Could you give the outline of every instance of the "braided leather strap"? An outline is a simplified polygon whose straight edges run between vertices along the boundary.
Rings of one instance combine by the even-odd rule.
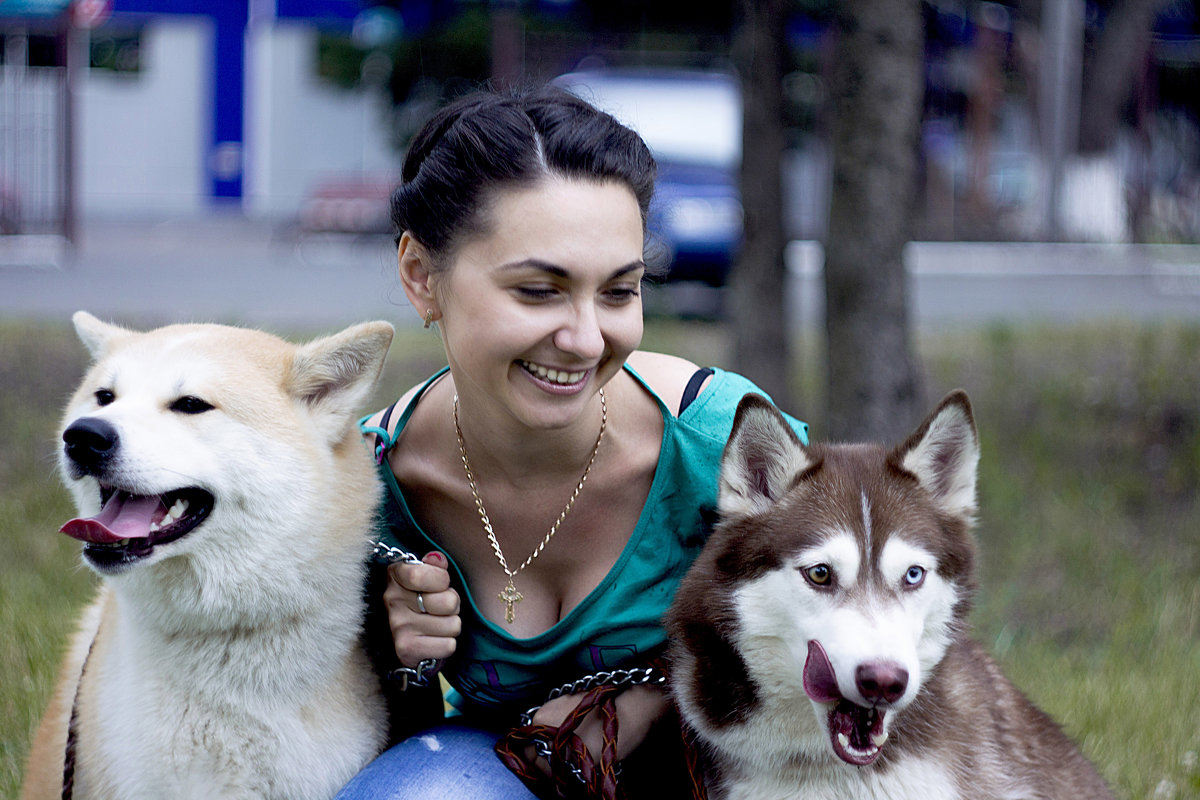
[[[522,725],[511,731],[497,742],[495,751],[508,768],[522,780],[530,790],[540,797],[557,797],[572,800],[622,800],[624,796],[617,778],[617,746],[618,724],[615,706],[615,697],[624,687],[605,685],[590,689],[558,728],[537,724]],[[591,711],[599,712],[602,731],[602,747],[599,760],[595,759],[575,731]],[[526,753],[530,747],[549,762],[550,772],[549,776],[528,760]]]

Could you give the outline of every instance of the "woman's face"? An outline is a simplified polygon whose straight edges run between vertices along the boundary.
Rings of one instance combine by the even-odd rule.
[[[446,269],[431,282],[441,313],[440,326],[459,395],[481,395],[498,401],[516,418],[531,427],[559,427],[576,420],[598,390],[615,374],[640,342],[643,328],[640,283],[644,272],[642,223],[636,198],[624,184],[549,177],[532,186],[498,191],[486,211],[487,232],[457,245]]]

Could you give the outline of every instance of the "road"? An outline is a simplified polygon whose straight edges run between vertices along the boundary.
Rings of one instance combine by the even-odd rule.
[[[75,249],[42,237],[0,237],[0,318],[67,319],[77,308],[134,325],[183,320],[234,322],[283,330],[321,330],[366,319],[384,318],[398,324],[419,324],[396,279],[394,247],[388,237],[299,236],[292,231],[233,215],[157,222],[89,221]],[[1200,320],[1200,246],[1158,246],[956,243],[913,243],[907,253],[912,283],[913,323],[923,330],[994,322],[1068,322],[1098,318]],[[811,328],[822,323],[821,250],[817,243],[795,242],[789,249],[788,311],[797,328]],[[656,308],[682,311],[703,310],[713,299],[683,286],[656,293],[650,300]]]

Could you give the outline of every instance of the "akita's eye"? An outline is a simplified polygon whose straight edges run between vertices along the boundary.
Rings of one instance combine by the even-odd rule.
[[[200,414],[213,409],[215,407],[200,398],[193,396],[183,396],[174,401],[169,407],[171,411],[187,414]]]
[[[115,393],[108,389],[98,389],[94,394],[94,398],[98,406],[106,406],[115,401]]]
[[[832,583],[833,573],[830,566],[824,563],[804,568],[801,571],[808,581],[815,586],[822,587],[828,586]]]
[[[904,583],[907,588],[915,588],[920,586],[923,582],[926,576],[926,568],[916,565],[912,565],[907,571],[904,577]]]

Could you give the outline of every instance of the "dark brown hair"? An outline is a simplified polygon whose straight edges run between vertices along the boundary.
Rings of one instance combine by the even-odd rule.
[[[402,182],[391,197],[391,216],[397,238],[407,230],[440,262],[464,236],[483,232],[485,205],[497,189],[527,186],[549,175],[598,181],[616,180],[628,187],[637,199],[644,230],[656,175],[656,162],[641,137],[615,119],[561,88],[547,86],[533,91],[510,93],[477,92],[459,99],[437,112],[414,137],[403,163]]]

